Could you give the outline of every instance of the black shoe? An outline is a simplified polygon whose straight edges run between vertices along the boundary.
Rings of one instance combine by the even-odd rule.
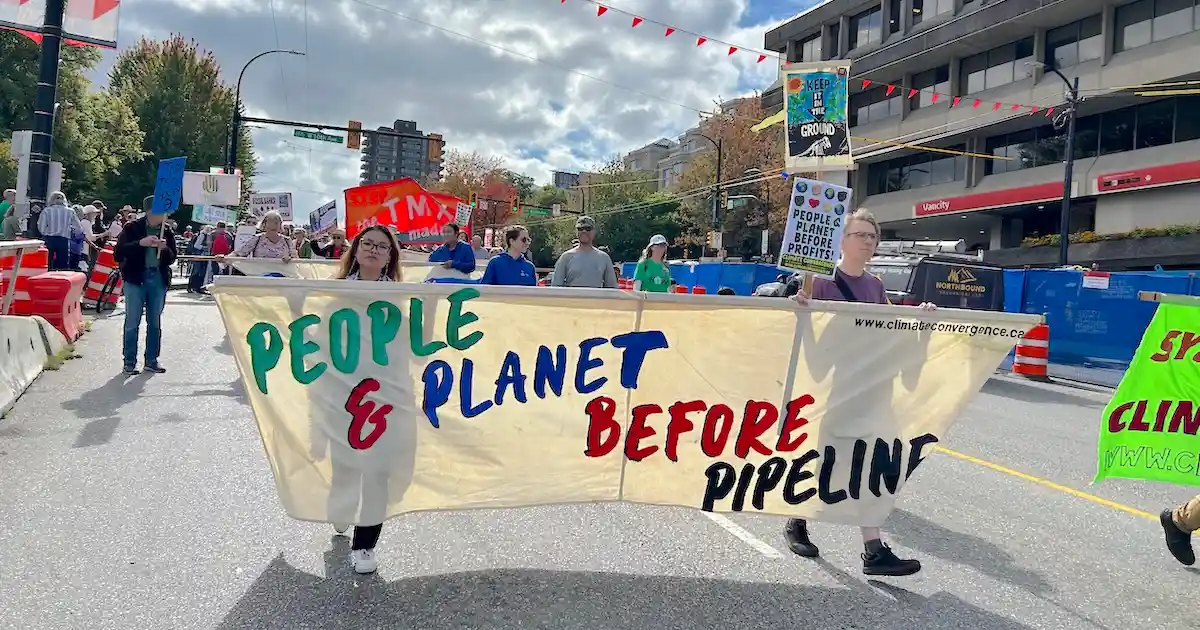
[[[819,556],[819,550],[817,546],[811,542],[807,529],[807,525],[805,521],[801,519],[790,519],[785,527],[784,533],[790,550],[797,555],[808,558],[814,558]]]
[[[156,364],[145,364],[145,370],[152,373],[161,374],[166,372],[166,369],[160,365]]]
[[[127,375],[132,376],[140,374],[140,370],[135,366],[123,366],[123,372]]]
[[[1173,521],[1172,512],[1170,509],[1161,511],[1160,522],[1163,528],[1167,547],[1172,556],[1184,565],[1191,566],[1195,564],[1195,554],[1190,541],[1191,535],[1178,527]]]
[[[863,573],[867,575],[896,577],[913,575],[921,570],[921,563],[914,559],[899,559],[886,544],[879,543],[879,546],[872,551],[862,554],[863,564]]]

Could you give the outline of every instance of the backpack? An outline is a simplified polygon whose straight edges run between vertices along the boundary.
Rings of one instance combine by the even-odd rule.
[[[211,255],[227,255],[232,251],[233,239],[227,232],[214,234],[211,247]]]

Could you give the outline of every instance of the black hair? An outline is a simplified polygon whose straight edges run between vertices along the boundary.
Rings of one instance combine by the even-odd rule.
[[[458,224],[451,222],[452,223],[447,223],[445,227],[450,227],[457,236],[460,232],[460,227]]]
[[[736,292],[732,288],[728,287],[721,287],[716,294],[721,295],[736,295]]]

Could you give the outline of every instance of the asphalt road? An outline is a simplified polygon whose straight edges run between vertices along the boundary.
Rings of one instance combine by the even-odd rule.
[[[120,376],[120,318],[98,320],[78,349],[83,357],[41,377],[0,426],[0,628],[25,630],[356,629],[524,628],[687,629],[815,628],[1015,630],[1021,628],[1195,628],[1200,625],[1200,572],[1184,569],[1166,554],[1154,513],[1189,496],[1187,488],[1114,481],[1090,488],[1102,392],[994,378],[942,444],[953,451],[931,457],[907,489],[884,531],[896,550],[922,559],[925,571],[914,577],[868,582],[861,573],[859,533],[851,527],[815,525],[824,558],[815,562],[791,556],[781,541],[781,519],[738,516],[728,519],[688,510],[626,505],[583,506],[417,515],[395,519],[384,527],[379,575],[360,579],[345,564],[348,543],[323,526],[292,521],[281,510],[214,304],[173,292],[165,315],[166,375]]]

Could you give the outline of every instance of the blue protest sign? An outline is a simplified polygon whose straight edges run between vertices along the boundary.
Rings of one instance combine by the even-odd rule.
[[[160,160],[158,166],[153,203],[149,214],[165,214],[175,211],[178,207],[181,199],[186,161],[186,156]]]

